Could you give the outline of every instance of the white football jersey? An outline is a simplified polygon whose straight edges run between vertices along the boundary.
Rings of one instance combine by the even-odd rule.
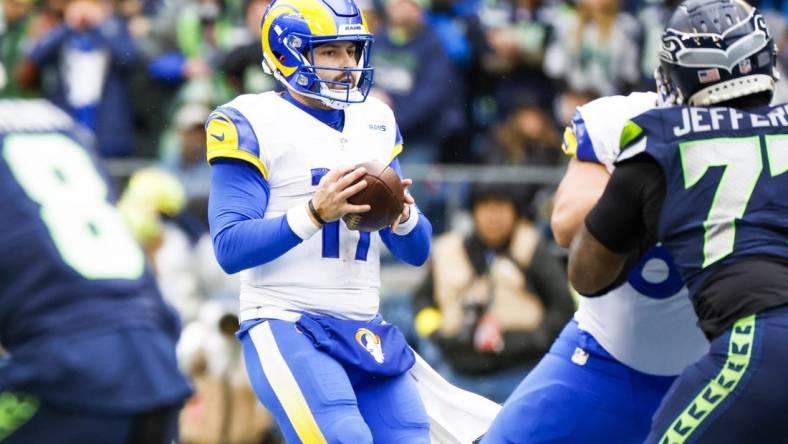
[[[591,298],[581,297],[575,317],[581,329],[587,331],[615,358],[626,365],[644,373],[659,375],[676,375],[707,352],[709,344],[697,325],[697,319],[686,289],[670,256],[663,247],[657,246],[648,251],[632,271],[627,282],[602,296]],[[656,106],[657,98],[656,93],[634,93],[628,96],[602,97],[578,108],[570,128],[565,132],[564,149],[581,160],[601,163],[611,172],[614,168],[614,162],[619,152],[619,139],[626,121]]]
[[[267,180],[270,192],[264,218],[276,218],[297,207],[303,208],[312,195],[321,177],[332,169],[373,160],[388,162],[401,150],[395,121],[391,108],[371,97],[346,109],[344,129],[340,132],[321,122],[273,92],[254,95],[242,95],[213,112],[207,126],[209,141],[208,160],[220,157],[240,158],[256,165]],[[297,317],[296,311],[347,319],[369,320],[377,314],[379,303],[379,252],[381,241],[378,233],[365,233],[350,230],[340,220],[325,225],[321,230],[273,261],[241,272],[241,321],[263,317],[293,320]]]

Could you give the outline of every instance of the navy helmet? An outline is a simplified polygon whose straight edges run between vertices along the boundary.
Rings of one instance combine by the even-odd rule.
[[[764,18],[756,9],[740,0],[688,0],[680,5],[671,18],[662,38],[662,47],[659,55],[661,64],[655,75],[663,102],[699,106],[706,106],[764,92],[771,99],[779,74],[776,67],[777,47],[769,31]]]

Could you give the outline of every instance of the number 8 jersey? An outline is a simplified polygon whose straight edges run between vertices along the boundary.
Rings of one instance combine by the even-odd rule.
[[[144,255],[111,202],[109,183],[99,171],[90,152],[77,140],[73,121],[65,114],[44,100],[15,101],[0,101],[0,216],[0,337],[0,341],[8,350],[53,333],[64,335],[80,332],[136,326],[165,330],[176,337],[179,322],[173,311],[165,305],[145,262]]]
[[[275,218],[305,204],[312,196],[322,176],[332,169],[373,160],[389,163],[401,150],[401,142],[392,111],[378,99],[370,98],[345,110],[345,122],[342,131],[335,130],[273,92],[254,95],[242,95],[214,111],[206,124],[209,162],[219,158],[230,158],[243,160],[255,166],[267,182],[269,197],[264,219]],[[260,318],[291,319],[293,312],[306,312],[339,318],[370,319],[377,313],[379,302],[379,252],[381,240],[378,234],[350,230],[340,220],[325,225],[319,233],[303,241],[277,259],[241,272],[241,320]]]

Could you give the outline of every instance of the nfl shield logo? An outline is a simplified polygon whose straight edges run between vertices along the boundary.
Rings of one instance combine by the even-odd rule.
[[[739,62],[738,66],[741,74],[747,74],[747,73],[751,72],[752,68],[751,63],[749,58],[748,58]]]

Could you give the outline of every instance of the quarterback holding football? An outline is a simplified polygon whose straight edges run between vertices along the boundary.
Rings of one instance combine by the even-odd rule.
[[[351,0],[275,0],[264,13],[261,28],[264,69],[282,84],[285,91],[243,95],[216,109],[206,122],[207,156],[213,170],[209,209],[211,232],[218,261],[228,273],[241,273],[239,338],[243,346],[248,375],[260,401],[273,413],[287,442],[429,443],[430,423],[414,379],[407,375],[416,359],[399,330],[379,316],[380,250],[382,243],[400,260],[419,267],[428,258],[432,227],[405,189],[413,182],[403,178],[397,158],[404,145],[391,108],[369,95],[374,69],[369,65],[372,36],[359,9]]]

